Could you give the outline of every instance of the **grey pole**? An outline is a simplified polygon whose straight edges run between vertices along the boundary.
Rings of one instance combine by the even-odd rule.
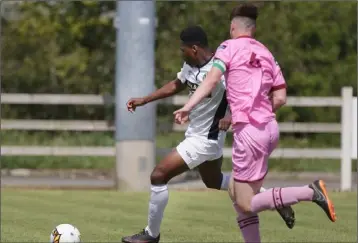
[[[116,40],[116,79],[115,81],[116,105],[116,184],[118,190],[130,191],[140,191],[149,189],[150,183],[150,174],[155,164],[155,134],[156,108],[155,104],[147,104],[146,106],[138,108],[135,113],[128,112],[126,108],[126,103],[130,97],[142,97],[154,91],[155,57],[154,53],[155,43],[155,1],[117,1],[117,12],[115,23],[117,29]]]

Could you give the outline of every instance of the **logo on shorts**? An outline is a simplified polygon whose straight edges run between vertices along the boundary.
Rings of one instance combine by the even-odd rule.
[[[228,46],[225,45],[221,45],[216,49],[224,49]]]
[[[192,158],[191,154],[187,151],[186,150],[186,154],[189,158],[193,159]]]

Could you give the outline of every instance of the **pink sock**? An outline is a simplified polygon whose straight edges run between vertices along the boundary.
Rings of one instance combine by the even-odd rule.
[[[236,203],[233,203],[233,205],[237,213],[238,213],[237,222],[245,242],[246,243],[259,243],[261,242],[259,228],[259,218],[257,214],[256,213],[250,214],[243,214],[239,209]]]
[[[297,203],[301,201],[312,201],[313,194],[313,190],[307,186],[297,187],[275,188],[271,189],[255,195],[251,202],[251,211],[257,213],[265,210],[272,209],[279,209],[285,206],[289,206]]]

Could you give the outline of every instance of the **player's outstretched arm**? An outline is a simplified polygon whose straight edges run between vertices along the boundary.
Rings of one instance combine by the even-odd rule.
[[[176,80],[171,81],[163,86],[162,87],[151,94],[145,97],[144,98],[146,102],[147,103],[164,98],[169,97],[180,92],[186,88],[186,85],[182,83],[179,79],[174,79]]]
[[[174,79],[176,80],[171,81],[155,91],[147,96],[140,98],[131,98],[127,103],[127,109],[132,112],[135,111],[136,107],[145,105],[146,104],[154,101],[157,100],[172,96],[173,95],[183,90],[186,86],[178,79]]]

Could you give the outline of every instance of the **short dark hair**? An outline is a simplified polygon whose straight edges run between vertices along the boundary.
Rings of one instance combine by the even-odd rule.
[[[180,38],[183,44],[188,45],[197,45],[201,47],[208,47],[208,39],[205,31],[199,26],[190,26],[181,31]]]
[[[230,21],[232,20],[236,17],[245,17],[249,18],[253,20],[256,20],[258,16],[258,7],[255,5],[251,3],[243,3],[234,8],[231,13],[230,17]]]

